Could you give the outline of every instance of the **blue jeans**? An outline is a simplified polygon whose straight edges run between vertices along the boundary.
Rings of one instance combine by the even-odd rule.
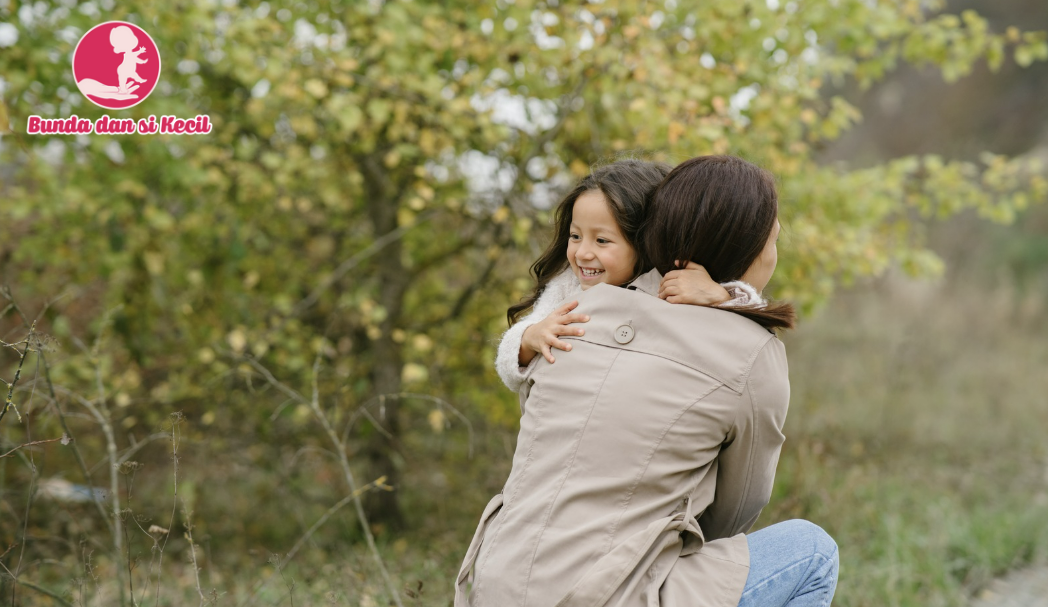
[[[816,525],[804,520],[790,520],[775,524],[746,536],[750,553],[750,569],[739,607],[825,607],[830,605],[836,587],[839,563],[837,545],[827,533]]]

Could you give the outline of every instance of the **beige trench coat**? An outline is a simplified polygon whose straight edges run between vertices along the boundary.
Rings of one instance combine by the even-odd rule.
[[[790,392],[783,344],[760,325],[731,312],[703,307],[670,304],[656,297],[662,276],[654,270],[633,281],[631,290],[599,284],[579,295],[577,312],[591,315],[583,337],[572,337],[572,351],[557,353],[555,365],[541,359],[532,366],[520,391],[522,420],[511,471],[503,490],[487,504],[456,581],[455,607],[735,607],[738,603],[748,574],[749,556],[745,535],[769,500]]]

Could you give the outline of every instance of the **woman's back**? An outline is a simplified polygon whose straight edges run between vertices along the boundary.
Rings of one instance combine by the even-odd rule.
[[[706,568],[732,592],[745,581],[745,561],[746,551],[742,536],[702,546],[702,535],[687,519],[698,515],[707,542],[747,531],[769,498],[789,392],[783,345],[761,326],[731,312],[707,308],[673,305],[654,297],[661,276],[653,271],[634,282],[638,292],[600,284],[580,295],[578,311],[591,315],[584,338],[573,338],[573,351],[560,354],[555,364],[539,361],[522,388],[522,420],[512,471],[503,491],[501,510],[483,524],[470,605],[552,606],[573,591],[578,600],[601,598],[600,604],[644,604],[660,593],[673,595],[668,573],[679,557],[696,553],[692,563]],[[732,472],[717,485],[718,467]],[[715,595],[715,583],[705,589]]]

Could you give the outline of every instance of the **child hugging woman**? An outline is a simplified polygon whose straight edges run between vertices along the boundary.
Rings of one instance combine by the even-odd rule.
[[[554,213],[555,233],[546,250],[530,269],[537,283],[528,297],[508,309],[507,318],[511,327],[503,335],[498,348],[496,369],[508,389],[517,391],[530,364],[539,354],[554,364],[553,348],[568,352],[572,346],[558,338],[567,335],[584,335],[584,329],[570,325],[589,321],[585,315],[572,313],[578,302],[565,300],[599,283],[621,286],[628,284],[652,266],[640,252],[638,237],[652,194],[672,168],[666,164],[627,158],[598,167],[563,198]],[[748,286],[737,282],[718,285],[701,265],[689,262],[685,268],[667,272],[660,286],[659,297],[671,303],[698,305],[750,303],[756,295]]]

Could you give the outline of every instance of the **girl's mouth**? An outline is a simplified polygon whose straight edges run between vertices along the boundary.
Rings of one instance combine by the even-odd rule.
[[[587,278],[595,278],[601,276],[606,271],[601,269],[591,269],[579,267],[582,277]]]

